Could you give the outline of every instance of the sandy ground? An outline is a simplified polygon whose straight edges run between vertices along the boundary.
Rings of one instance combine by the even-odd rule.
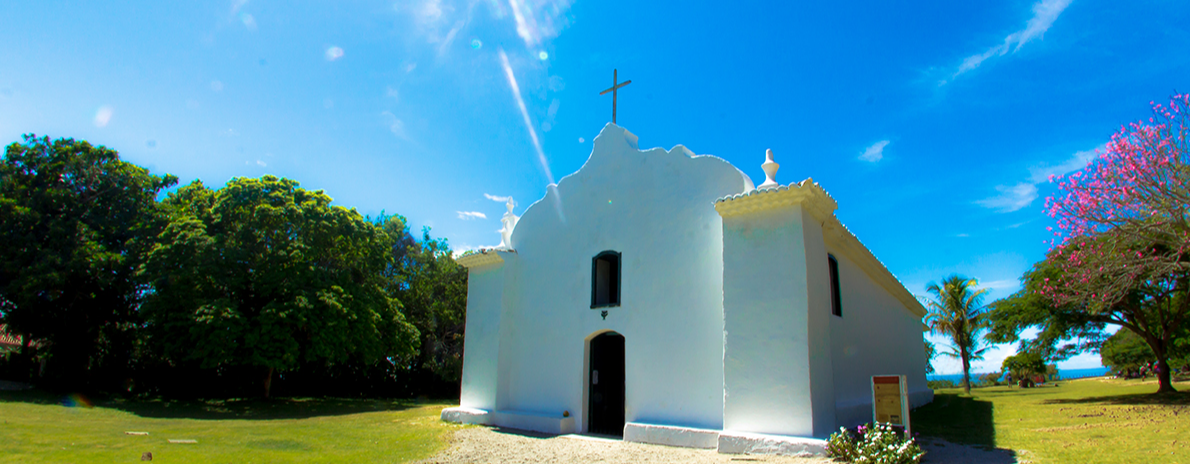
[[[830,459],[822,456],[798,457],[763,455],[742,455],[720,454],[713,450],[682,448],[626,442],[620,440],[591,436],[570,435],[556,436],[502,428],[482,427],[469,427],[456,430],[450,444],[445,451],[427,460],[426,463],[695,463],[702,464],[725,463],[833,463]],[[1023,457],[1012,451],[1000,449],[986,450],[982,448],[950,443],[941,439],[925,438],[920,443],[927,452],[924,463],[1027,463],[1027,451]]]
[[[826,457],[800,457],[757,455],[740,455],[720,454],[714,450],[683,448],[626,442],[620,440],[591,436],[568,435],[556,436],[502,428],[482,427],[470,427],[456,430],[449,446],[443,453],[429,459],[426,463],[695,463],[702,464],[725,463],[831,463]]]

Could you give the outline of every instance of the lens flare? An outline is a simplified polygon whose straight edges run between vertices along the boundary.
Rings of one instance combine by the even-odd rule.
[[[478,39],[473,39],[471,42],[471,47],[478,50],[478,49],[482,48],[483,44],[481,43],[483,42]]]
[[[110,121],[114,112],[110,106],[105,105],[98,109],[93,119],[93,122],[96,127],[101,128],[105,127]]]
[[[545,51],[539,51],[538,56],[539,60],[544,61],[548,59],[549,57],[548,53]]]
[[[337,46],[332,46],[327,48],[325,52],[325,56],[328,61],[335,61],[343,57],[345,53],[343,49]]]
[[[93,408],[93,403],[86,397],[79,393],[74,393],[63,398],[60,402],[61,406],[70,407]]]

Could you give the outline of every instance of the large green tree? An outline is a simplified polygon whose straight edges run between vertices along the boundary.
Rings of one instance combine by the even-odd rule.
[[[949,275],[940,284],[931,282],[927,287],[927,291],[932,295],[927,301],[926,324],[933,333],[944,335],[950,339],[951,345],[944,354],[961,360],[964,375],[963,384],[965,392],[970,393],[970,365],[972,360],[979,360],[987,349],[982,342],[982,337],[986,324],[983,315],[984,309],[982,301],[987,289],[975,289],[978,281],[957,275]]]
[[[302,190],[296,181],[268,176],[257,179],[235,178],[220,190],[210,190],[197,181],[168,196],[164,202],[171,211],[172,219],[149,256],[147,271],[154,279],[154,291],[144,306],[154,344],[173,362],[198,362],[202,367],[244,366],[257,367],[263,375],[263,393],[268,397],[274,373],[311,363],[370,363],[383,358],[407,358],[417,350],[418,331],[404,319],[399,303],[384,290],[383,270],[391,264],[392,237],[353,210],[331,205],[331,198],[321,191]]]
[[[165,223],[156,201],[158,191],[176,183],[174,175],[154,176],[145,169],[121,160],[116,151],[82,141],[25,135],[24,142],[8,145],[0,169],[0,316],[11,332],[23,335],[26,342],[38,340],[48,353],[48,374],[76,379],[107,357],[123,361],[129,357],[118,348],[128,346],[128,333],[137,325],[135,312],[146,289],[138,270],[153,238]]]
[[[466,269],[455,262],[446,239],[432,239],[428,229],[422,231],[422,241],[414,240],[403,217],[383,217],[377,221],[394,240],[393,251],[394,261],[386,274],[386,290],[403,303],[405,317],[418,329],[420,337],[419,352],[406,366],[417,382],[413,389],[420,392],[444,395],[452,394],[436,390],[443,385],[456,385],[461,378],[468,275]]]

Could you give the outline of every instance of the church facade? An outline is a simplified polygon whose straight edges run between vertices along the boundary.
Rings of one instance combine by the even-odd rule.
[[[442,419],[560,434],[578,432],[622,435],[625,440],[741,452],[821,452],[824,438],[839,427],[872,421],[872,375],[905,374],[913,407],[933,400],[926,385],[920,302],[834,217],[835,201],[812,180],[781,186],[772,180],[777,165],[770,158],[764,167],[769,179],[757,188],[745,174],[721,158],[695,155],[685,148],[638,150],[636,136],[611,123],[602,130],[584,167],[549,187],[546,196],[526,209],[521,218],[506,214],[503,245],[458,258],[469,270],[467,313],[460,406],[443,410]]]

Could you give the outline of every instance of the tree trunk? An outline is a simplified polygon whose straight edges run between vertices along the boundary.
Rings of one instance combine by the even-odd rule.
[[[1149,344],[1151,349],[1157,358],[1156,376],[1159,386],[1157,393],[1163,393],[1176,392],[1171,383],[1171,375],[1167,358],[1167,352],[1166,348],[1173,342],[1167,339],[1149,338],[1145,338]]]
[[[33,380],[32,372],[33,358],[31,348],[31,338],[29,333],[23,334],[22,344],[20,350],[20,358],[22,365],[21,372],[23,376],[27,378],[21,381]]]
[[[963,360],[962,358],[963,372],[964,375],[963,380],[964,390],[966,394],[970,394],[971,390],[970,376],[969,373],[970,366],[969,357],[965,350],[961,353]]]
[[[1159,356],[1157,366],[1158,371],[1157,376],[1159,386],[1158,393],[1176,392],[1171,383],[1171,375],[1169,365],[1165,357],[1163,356]]]
[[[274,368],[270,367],[266,371],[266,375],[263,381],[263,392],[265,400],[270,398],[271,384],[274,372]]]

